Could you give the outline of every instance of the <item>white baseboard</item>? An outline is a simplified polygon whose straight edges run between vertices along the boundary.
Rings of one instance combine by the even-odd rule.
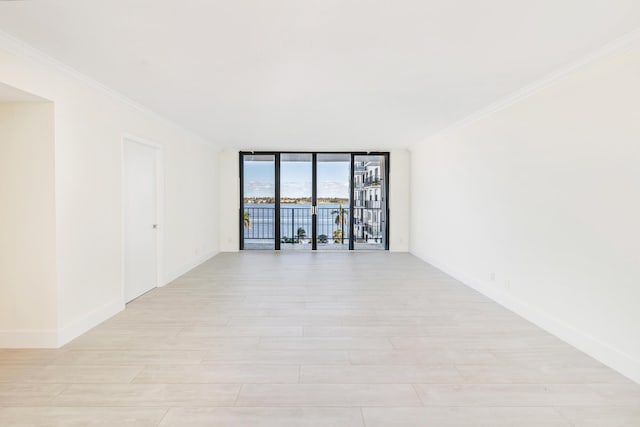
[[[485,284],[478,280],[447,265],[432,257],[420,256],[412,252],[416,256],[486,296],[499,304],[543,329],[632,380],[640,384],[640,361],[625,353],[613,347],[563,321],[558,319],[502,290]]]
[[[0,348],[57,348],[64,345],[123,310],[126,307],[122,299],[114,300],[95,309],[80,318],[75,320],[58,331],[54,330],[0,330]],[[167,276],[163,285],[172,281],[216,255],[218,251],[208,253],[184,265]]]
[[[173,281],[186,273],[194,268],[210,259],[219,253],[219,251],[212,251],[201,256],[190,262],[184,264],[180,267],[174,270],[170,273],[165,275],[163,282],[160,286],[163,286]]]
[[[25,330],[19,329],[17,330],[0,330],[0,348],[57,348],[58,344],[58,335],[56,330]]]
[[[103,305],[93,310],[82,317],[74,321],[70,324],[60,329],[60,332],[58,338],[58,346],[62,346],[79,336],[123,310],[125,306],[122,300],[118,299]]]

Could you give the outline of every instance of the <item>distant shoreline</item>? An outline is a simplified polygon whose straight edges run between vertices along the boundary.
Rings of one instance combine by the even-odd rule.
[[[275,198],[271,197],[249,197],[244,199],[244,204],[275,204]],[[317,198],[317,202],[323,204],[341,204],[345,205],[349,204],[349,199],[341,198]],[[285,197],[280,199],[280,202],[284,204],[311,204],[311,198],[287,198]]]

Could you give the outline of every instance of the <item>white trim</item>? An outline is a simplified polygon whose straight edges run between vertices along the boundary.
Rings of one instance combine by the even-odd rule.
[[[613,41],[572,63],[553,72],[548,75],[513,92],[509,95],[478,110],[466,116],[462,119],[440,130],[435,132],[426,138],[427,141],[446,136],[452,132],[457,130],[477,121],[486,116],[504,109],[520,101],[541,91],[555,83],[556,81],[585,67],[597,61],[632,48],[634,44],[640,40],[640,28],[639,28]],[[411,145],[410,150],[421,144],[421,143]]]
[[[82,73],[70,66],[50,56],[42,51],[19,39],[5,32],[0,30],[0,49],[4,50],[19,57],[51,67],[87,86],[105,94],[128,106],[152,117],[170,126],[181,130],[189,134],[196,136],[196,142],[219,149],[217,145],[200,134],[194,131],[188,129],[176,122],[135,101],[123,94]]]
[[[58,333],[54,330],[34,330],[19,329],[15,330],[0,330],[0,348],[58,348]]]
[[[640,361],[627,354],[557,318],[528,304],[505,291],[486,284],[432,257],[422,257],[412,252],[412,254],[453,277],[518,315],[524,318],[569,344],[627,377],[633,381],[640,384]]]
[[[144,145],[153,148],[155,152],[156,175],[155,179],[156,183],[156,220],[159,227],[157,231],[156,242],[156,280],[155,287],[163,286],[163,268],[164,202],[164,150],[161,144],[130,134],[124,133],[121,139],[121,299],[123,304],[126,304],[125,293],[125,241],[126,237],[125,232],[125,203],[124,199],[125,191],[125,152],[124,147],[127,142],[132,142]]]
[[[168,121],[168,119],[160,115],[120,93],[92,79],[69,66],[55,59],[43,52],[15,37],[5,32],[0,31],[0,48],[19,56],[37,62],[42,62],[59,70],[79,81],[85,84],[101,91],[138,110],[147,114],[153,115],[164,121]]]
[[[80,318],[75,320],[65,327],[60,328],[58,339],[58,345],[62,346],[113,316],[124,309],[124,304],[120,299],[116,299],[93,310]]]
[[[170,283],[184,274],[188,272],[199,265],[207,261],[218,254],[218,251],[212,251],[200,257],[193,261],[184,264],[170,273],[166,275],[162,282],[162,286]]]

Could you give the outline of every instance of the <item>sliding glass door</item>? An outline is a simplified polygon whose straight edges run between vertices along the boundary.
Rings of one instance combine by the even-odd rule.
[[[351,155],[342,153],[331,154],[319,153],[317,157],[317,177],[316,181],[317,195],[317,205],[318,242],[317,249],[322,250],[348,250],[350,243],[350,226],[351,164]]]
[[[258,155],[242,155],[241,160],[241,169],[243,173],[241,192],[242,213],[241,218],[241,249],[275,249],[275,231],[276,179],[276,156],[272,154],[262,154]]]
[[[312,223],[313,219],[312,213],[313,155],[308,153],[281,153],[280,158],[280,248],[284,250],[307,249],[312,249],[313,237]]]
[[[241,199],[240,204],[240,249],[287,250],[388,250],[388,153],[305,153],[253,152],[240,154]]]

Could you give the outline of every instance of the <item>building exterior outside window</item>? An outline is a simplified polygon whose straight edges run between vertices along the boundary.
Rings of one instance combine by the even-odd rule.
[[[383,195],[383,187],[380,177],[380,160],[368,160],[366,161],[356,161],[354,165],[355,182],[354,195],[354,238],[357,243],[378,243],[382,242],[382,233],[381,214]]]

